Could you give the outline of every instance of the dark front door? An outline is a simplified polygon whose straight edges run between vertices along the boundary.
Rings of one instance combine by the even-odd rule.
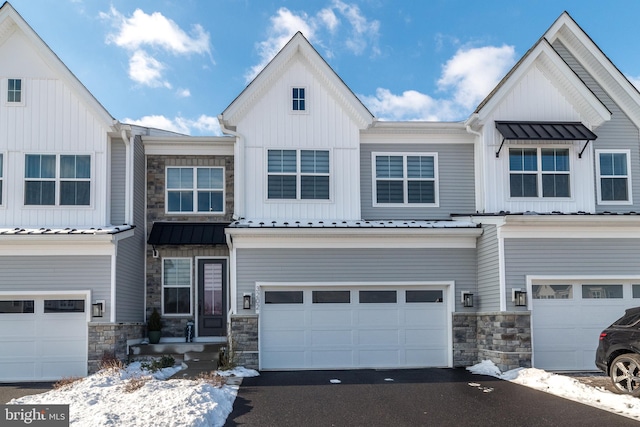
[[[226,335],[227,300],[226,291],[226,283],[227,269],[226,260],[200,259],[198,262],[198,336],[222,336]]]

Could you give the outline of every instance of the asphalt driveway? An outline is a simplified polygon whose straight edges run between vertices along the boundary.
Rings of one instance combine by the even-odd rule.
[[[634,420],[492,377],[472,374],[464,369],[379,370],[264,372],[258,377],[244,379],[225,426],[485,426],[639,426]]]

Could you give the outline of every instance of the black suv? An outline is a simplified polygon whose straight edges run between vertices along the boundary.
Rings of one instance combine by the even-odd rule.
[[[596,366],[609,375],[617,392],[634,396],[640,396],[640,307],[627,309],[624,316],[617,320],[600,334],[599,345],[596,354]]]

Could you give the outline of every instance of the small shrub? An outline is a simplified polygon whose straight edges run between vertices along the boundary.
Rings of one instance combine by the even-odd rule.
[[[146,370],[151,372],[155,372],[161,369],[175,366],[175,360],[172,356],[168,355],[164,355],[159,359],[155,359],[149,362],[141,362],[141,367]]]
[[[120,370],[125,367],[125,363],[118,359],[113,352],[104,352],[101,360],[100,367],[101,370]]]
[[[229,370],[235,368],[237,365],[237,355],[234,350],[236,345],[235,340],[231,339],[228,347],[221,347],[219,352],[218,363],[218,370]]]
[[[82,380],[84,378],[80,377],[66,377],[61,379],[53,384],[53,389],[57,390],[60,389],[64,388]]]
[[[210,384],[217,388],[219,388],[226,384],[227,379],[226,378],[215,373],[215,371],[210,371],[208,372],[201,372],[196,379],[198,381],[205,382]]]
[[[124,391],[127,393],[131,393],[139,389],[145,385],[149,378],[150,377],[133,377],[126,381],[126,382],[124,386]]]

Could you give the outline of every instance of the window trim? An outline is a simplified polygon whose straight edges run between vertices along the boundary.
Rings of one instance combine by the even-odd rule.
[[[332,203],[334,191],[333,190],[333,151],[328,148],[307,148],[275,147],[269,147],[264,149],[264,163],[266,178],[264,181],[264,199],[266,203],[284,203],[288,202],[307,203]],[[278,176],[296,176],[296,198],[269,198],[269,175]],[[301,172],[301,151],[322,151],[328,153],[329,161],[329,173],[321,173]],[[329,197],[325,199],[302,198],[302,176],[326,176],[329,180],[328,188],[329,192]],[[296,151],[296,172],[269,172],[269,151]]]
[[[81,152],[58,153],[42,152],[24,152],[22,157],[23,161],[22,166],[22,207],[29,209],[49,209],[53,207],[57,208],[74,209],[92,209],[94,204],[95,184],[95,157],[93,153]],[[61,181],[85,182],[89,182],[89,203],[85,205],[64,205],[60,203]],[[26,204],[26,184],[27,180],[47,182],[54,182],[54,204],[49,205],[37,204]],[[26,168],[27,160],[27,156],[55,156],[55,178],[26,178],[27,171]],[[90,161],[89,178],[61,178],[61,156],[88,156]]]
[[[305,85],[290,85],[287,99],[289,103],[289,112],[294,115],[302,115],[309,114],[309,106],[308,87]],[[303,99],[304,100],[305,110],[297,110],[293,109],[293,100],[294,102],[293,93],[293,89],[304,89],[305,95]],[[296,98],[299,100],[302,98]]]
[[[5,160],[7,156],[5,152],[0,151],[0,207],[5,207],[5,201],[7,197],[7,193],[6,178],[6,164]]]
[[[226,214],[226,168],[223,166],[188,166],[166,165],[164,174],[165,184],[165,192],[164,196],[165,204],[165,214],[172,215],[222,215]],[[198,169],[222,169],[222,211],[198,211],[197,208],[198,201],[197,172]],[[193,198],[193,211],[169,211],[169,191],[188,191],[188,189],[170,189],[168,185],[168,169],[193,169],[193,187],[191,190]],[[199,189],[206,191],[217,191],[217,189]]]
[[[4,81],[3,88],[4,95],[5,106],[21,107],[25,106],[25,79],[21,77],[7,77]],[[9,91],[9,80],[19,80],[21,83],[21,87],[20,92],[21,100],[18,102],[13,102],[9,101],[8,95]]]
[[[631,150],[627,149],[596,149],[595,152],[596,178],[597,205],[633,205],[633,200],[632,184],[631,163],[630,159],[631,155]],[[602,200],[601,180],[602,176],[600,172],[600,154],[618,154],[623,152],[626,156],[627,168],[626,180],[627,178],[627,184],[628,200],[624,201],[616,201]]]
[[[371,152],[372,189],[371,194],[373,207],[440,207],[439,202],[439,186],[440,182],[439,177],[438,152],[378,152]],[[403,203],[377,203],[377,196],[376,156],[403,156],[403,176],[402,180],[403,184]],[[418,179],[426,181],[433,180],[434,184],[434,203],[408,203],[408,181],[414,180],[407,177],[407,157],[411,156],[426,157],[433,157],[434,165],[434,179]]]
[[[521,201],[542,201],[547,202],[560,201],[565,202],[574,200],[575,189],[574,162],[573,157],[575,153],[573,146],[562,144],[555,144],[551,145],[523,145],[511,146],[507,152],[506,161],[506,170],[507,176],[506,181],[506,188],[508,200]],[[536,171],[512,171],[515,173],[536,175],[537,191],[538,195],[534,197],[522,196],[511,196],[511,184],[510,153],[511,149],[536,149]],[[552,197],[543,195],[543,187],[542,176],[550,174],[563,174],[569,176],[569,197]],[[542,156],[541,151],[544,149],[563,149],[568,150],[569,171],[542,171]]]
[[[194,312],[194,273],[193,258],[189,257],[163,257],[161,263],[161,315],[168,317],[182,317],[193,316]],[[165,286],[165,260],[185,260],[189,262],[189,285],[169,286]],[[165,299],[164,292],[165,288],[189,288],[189,313],[165,313]]]

